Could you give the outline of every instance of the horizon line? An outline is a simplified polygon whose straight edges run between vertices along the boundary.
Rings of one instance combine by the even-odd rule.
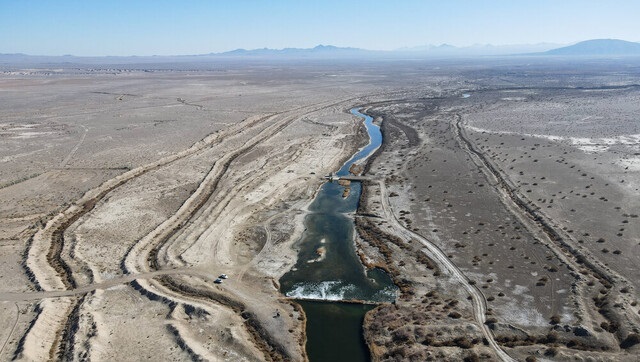
[[[477,43],[470,45],[457,46],[449,43],[433,44],[427,44],[411,46],[405,46],[389,50],[360,48],[352,46],[337,46],[330,44],[318,44],[312,47],[294,47],[272,48],[267,47],[251,48],[236,48],[228,50],[216,52],[181,54],[146,54],[112,55],[108,54],[104,55],[81,55],[66,53],[68,54],[33,54],[20,52],[0,53],[0,55],[8,55],[38,57],[65,57],[88,58],[120,58],[143,57],[182,57],[197,56],[222,55],[238,51],[248,51],[246,52],[266,50],[273,51],[298,50],[313,50],[319,48],[333,48],[345,50],[363,51],[385,53],[394,53],[405,52],[414,53],[427,52],[433,50],[437,51],[439,47],[447,46],[461,50],[473,48],[490,47],[507,47],[552,45],[560,47],[569,46],[588,41],[597,40],[619,40],[634,43],[640,43],[640,41],[632,41],[614,38],[593,38],[567,43],[539,42],[535,43],[513,43],[507,44]]]

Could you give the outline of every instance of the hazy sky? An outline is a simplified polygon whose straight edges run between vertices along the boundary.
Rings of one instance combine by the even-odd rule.
[[[107,0],[101,1],[79,0],[0,0],[0,53],[19,53],[50,55],[143,55],[198,54],[244,48],[312,47],[319,44],[386,50],[409,46],[446,43],[458,46],[477,44],[529,44],[545,42],[565,44],[595,38],[616,38],[640,42],[640,1],[636,0],[466,0],[359,1],[339,0],[254,1],[250,0],[201,1],[191,0]]]

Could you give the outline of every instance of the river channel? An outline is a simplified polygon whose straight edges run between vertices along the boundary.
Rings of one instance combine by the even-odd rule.
[[[322,186],[316,197],[309,207],[309,213],[305,219],[305,231],[298,243],[299,251],[297,264],[280,279],[281,291],[289,297],[297,299],[307,314],[307,352],[311,362],[329,361],[369,361],[369,353],[362,336],[362,323],[365,314],[373,305],[349,303],[349,301],[363,301],[372,303],[393,302],[397,294],[397,288],[387,274],[378,269],[367,270],[361,263],[354,246],[354,228],[353,215],[357,208],[361,190],[360,182],[352,182],[349,197],[343,197],[344,187],[331,181]],[[359,151],[335,173],[339,176],[348,175],[351,165],[364,160],[374,152],[382,143],[382,135],[378,126],[373,124],[373,119],[354,108],[350,113],[365,119],[365,126],[370,138],[370,143]]]

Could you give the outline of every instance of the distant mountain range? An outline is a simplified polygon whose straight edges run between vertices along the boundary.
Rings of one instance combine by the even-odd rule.
[[[427,45],[401,48],[390,51],[379,51],[348,47],[339,47],[328,45],[319,45],[313,48],[295,48],[273,49],[266,48],[250,50],[240,49],[222,53],[211,53],[205,55],[212,56],[293,56],[316,57],[353,57],[366,56],[389,57],[404,56],[421,57],[476,56],[519,55],[555,55],[578,56],[603,56],[640,55],[640,43],[614,39],[596,39],[581,42],[568,46],[550,43],[502,45],[480,44],[463,47],[457,47],[449,44],[433,45]]]
[[[357,48],[347,47],[338,47],[330,45],[319,45],[313,48],[294,48],[274,49],[266,48],[249,50],[243,49],[238,49],[221,53],[210,53],[205,55],[214,56],[289,56],[293,55],[304,56],[323,56],[346,55],[357,55],[372,52],[372,51]]]
[[[516,44],[504,45],[478,44],[462,47],[457,47],[449,44],[433,45],[426,45],[414,47],[406,47],[395,50],[397,52],[404,52],[421,53],[435,55],[485,55],[489,56],[494,55],[511,55],[516,54],[542,52],[557,48],[562,44],[544,43],[536,44]]]
[[[640,43],[626,41],[615,39],[595,39],[585,41],[569,46],[553,49],[543,53],[547,55],[584,56],[621,56],[640,55]]]
[[[614,39],[597,39],[580,42],[573,45],[561,47],[556,44],[543,43],[530,45],[476,45],[465,47],[457,47],[449,44],[435,45],[429,45],[407,48],[402,48],[391,51],[380,51],[328,45],[319,45],[313,48],[255,49],[250,50],[238,49],[226,52],[194,55],[159,56],[120,56],[86,57],[68,55],[60,56],[35,56],[23,54],[0,54],[0,64],[19,66],[30,64],[162,64],[170,63],[203,62],[218,60],[226,60],[234,62],[240,59],[254,59],[258,60],[279,59],[287,60],[292,59],[404,59],[450,58],[495,56],[596,56],[600,57],[613,56],[640,56],[640,43]]]
[[[275,56],[292,57],[358,57],[362,56],[375,57],[386,57],[390,58],[401,57],[441,57],[506,55],[524,53],[542,52],[559,47],[558,44],[541,43],[530,45],[503,45],[497,46],[488,44],[467,46],[468,47],[457,47],[449,44],[433,45],[425,45],[413,47],[406,47],[388,51],[369,50],[365,49],[348,47],[339,47],[328,45],[319,45],[313,48],[294,48],[274,49],[266,48],[249,50],[243,49],[238,49],[222,53],[210,53],[204,55],[213,56],[240,56],[263,57]]]

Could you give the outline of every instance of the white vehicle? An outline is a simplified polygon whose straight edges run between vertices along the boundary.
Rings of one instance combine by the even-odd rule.
[[[218,278],[214,280],[214,283],[216,284],[220,284],[224,281],[222,279]]]
[[[229,277],[225,274],[222,274],[218,277],[221,279],[226,279]]]

